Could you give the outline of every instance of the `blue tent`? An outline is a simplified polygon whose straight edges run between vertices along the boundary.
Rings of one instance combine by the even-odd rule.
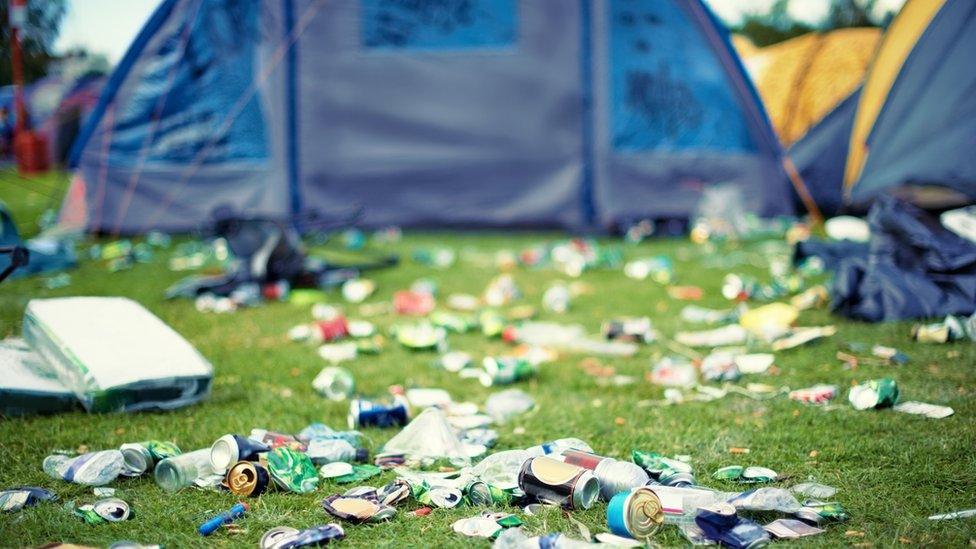
[[[971,0],[909,0],[886,34],[861,90],[840,105],[791,148],[791,155],[813,194],[827,200],[823,204],[828,211],[844,197],[848,205],[861,209],[883,193],[900,194],[924,205],[944,206],[952,202],[976,202],[976,63],[972,60],[976,47],[976,3]]]
[[[278,0],[165,0],[147,23],[112,76],[72,155],[78,189],[71,193],[88,229],[124,232],[191,229],[202,224],[217,205],[282,217],[313,209],[328,217],[363,206],[367,225],[606,228],[640,217],[688,217],[709,184],[739,184],[747,202],[761,215],[791,213],[790,189],[781,164],[781,151],[763,109],[722,28],[700,0]]]

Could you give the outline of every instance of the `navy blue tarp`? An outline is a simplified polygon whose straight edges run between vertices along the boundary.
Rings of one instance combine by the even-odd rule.
[[[821,257],[834,272],[830,292],[833,311],[851,318],[873,322],[942,317],[949,315],[969,315],[976,311],[976,245],[944,228],[937,218],[907,203],[888,196],[882,196],[873,204],[868,217],[872,237],[867,245],[847,242],[798,244],[795,259],[799,261],[810,255]]]

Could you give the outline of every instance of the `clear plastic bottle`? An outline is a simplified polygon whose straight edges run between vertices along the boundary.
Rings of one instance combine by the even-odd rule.
[[[166,491],[173,492],[190,485],[197,479],[209,475],[215,474],[210,461],[211,448],[206,448],[164,459],[157,464],[155,470],[155,479],[157,484]]]
[[[124,458],[121,452],[117,450],[107,450],[83,454],[75,457],[55,454],[47,456],[43,462],[42,467],[47,474],[54,478],[85,485],[98,486],[108,484],[117,478],[125,466]]]
[[[312,438],[307,445],[307,453],[312,461],[317,465],[321,465],[336,462],[346,462],[348,463],[365,461],[367,453],[365,449],[355,447],[349,441],[336,438]]]
[[[715,491],[703,488],[662,486],[651,480],[647,486],[659,497],[664,513],[664,522],[670,524],[692,523],[699,507],[710,505],[725,501],[735,494]]]
[[[535,446],[531,447],[526,450],[531,456],[538,456],[550,454],[560,454],[566,450],[578,450],[586,452],[593,453],[593,449],[585,442],[577,438],[564,438],[548,442]]]

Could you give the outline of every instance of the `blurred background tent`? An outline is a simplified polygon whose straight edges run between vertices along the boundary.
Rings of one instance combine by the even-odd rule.
[[[969,0],[909,0],[886,32],[860,91],[842,103],[790,149],[790,154],[824,212],[831,213],[846,203],[856,209],[864,209],[881,193],[893,193],[925,207],[942,208],[976,201],[976,62],[972,59],[976,48],[976,2]]]
[[[733,41],[754,81],[780,140],[786,145],[791,145],[860,86],[881,37],[881,28],[846,28],[825,32],[813,32],[762,48],[757,48],[745,39]]]
[[[779,145],[762,106],[723,29],[700,0],[627,0],[568,2],[561,0],[451,0],[429,3],[401,0],[286,0],[279,2],[208,0],[164,0],[114,72],[72,155],[77,170],[61,218],[81,222],[89,230],[131,233],[150,229],[183,230],[198,228],[218,205],[285,218],[312,209],[328,216],[364,207],[364,225],[607,228],[641,218],[682,218],[690,215],[709,186],[728,182],[741,189],[744,203],[761,215],[793,213]]]

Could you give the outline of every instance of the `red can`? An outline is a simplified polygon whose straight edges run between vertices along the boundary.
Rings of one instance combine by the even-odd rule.
[[[347,319],[341,315],[333,319],[317,321],[315,324],[323,342],[329,342],[338,340],[344,338],[349,335]]]
[[[432,312],[435,307],[435,299],[431,294],[427,293],[404,290],[395,293],[393,298],[394,308],[397,313],[402,315],[419,316],[424,316]]]

